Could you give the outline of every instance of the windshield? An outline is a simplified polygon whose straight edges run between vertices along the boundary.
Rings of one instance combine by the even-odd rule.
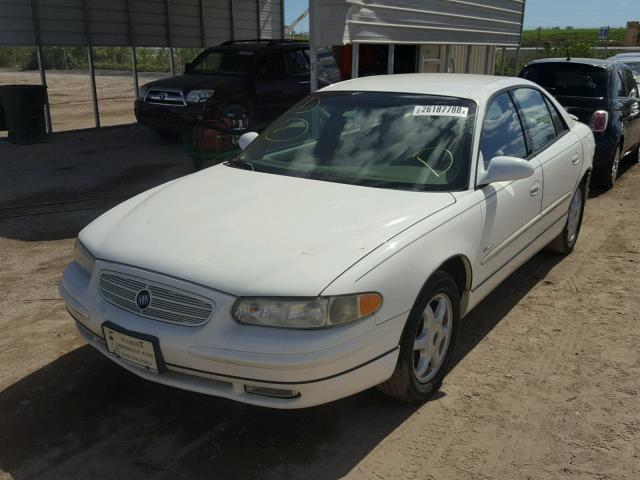
[[[554,95],[561,96],[594,97],[606,97],[608,75],[605,69],[589,65],[572,63],[550,63],[533,64],[524,69],[521,76],[540,85]]]
[[[250,51],[213,51],[205,52],[195,59],[186,73],[205,74],[245,75],[252,71],[254,53]]]
[[[236,159],[235,165],[249,163],[251,168],[257,171],[351,184],[395,189],[448,191],[466,189],[468,183],[473,129],[476,107],[474,102],[461,98],[393,93],[365,92],[329,92],[311,95],[293,107],[270,126]]]

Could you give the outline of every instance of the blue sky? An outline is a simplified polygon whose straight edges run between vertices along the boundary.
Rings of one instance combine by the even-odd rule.
[[[608,25],[612,27],[625,26],[628,20],[640,20],[640,0],[526,0],[525,23],[525,28],[562,26],[585,27],[596,27]],[[287,25],[308,7],[308,0],[285,0],[285,21]],[[308,31],[308,22],[305,21],[297,27],[296,31]]]

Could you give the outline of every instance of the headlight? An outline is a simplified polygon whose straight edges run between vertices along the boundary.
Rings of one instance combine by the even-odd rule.
[[[145,85],[145,86],[140,87],[138,91],[138,99],[142,101],[144,101],[147,93],[149,89],[149,87]]]
[[[214,90],[192,90],[187,94],[186,101],[189,103],[197,103],[204,102],[214,94]]]
[[[382,304],[382,296],[377,293],[366,293],[362,294],[330,297],[304,298],[281,298],[247,297],[238,299],[233,308],[233,316],[239,323],[287,328],[323,328],[343,324],[364,318],[377,312]]]
[[[76,239],[74,250],[74,261],[85,271],[90,274],[92,270],[95,263],[95,259],[93,256],[80,241],[81,240]]]

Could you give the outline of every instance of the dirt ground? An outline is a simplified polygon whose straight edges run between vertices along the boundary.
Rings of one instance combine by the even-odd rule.
[[[301,411],[273,411],[164,387],[143,380],[117,366],[79,340],[56,290],[78,230],[108,207],[137,192],[192,170],[179,145],[157,144],[140,128],[122,128],[53,136],[48,144],[23,147],[0,144],[0,415],[0,479],[232,479],[546,479],[640,479],[640,195],[640,165],[627,169],[613,191],[591,195],[577,249],[567,258],[541,252],[510,277],[466,319],[454,366],[439,394],[421,406],[404,405],[371,390],[331,404]]]
[[[94,127],[95,123],[90,82],[88,72],[75,72],[71,73],[55,71],[47,71],[48,91],[53,129],[54,132]],[[113,74],[104,75],[99,72],[96,76],[96,87],[99,103],[101,126],[110,126],[131,123],[135,122],[133,107],[135,96],[134,82],[132,76],[128,74],[117,75]],[[18,72],[5,70],[0,70],[0,85],[15,84],[40,84],[39,71]],[[141,73],[139,77],[139,85],[143,85],[153,80],[167,76],[169,74]],[[6,136],[6,132],[0,132],[0,135]]]

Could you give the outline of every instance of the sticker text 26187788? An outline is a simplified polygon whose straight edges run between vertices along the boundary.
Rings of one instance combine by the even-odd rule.
[[[457,106],[453,105],[415,105],[413,113],[414,116],[440,116],[457,117],[466,118],[468,115],[468,107]]]

